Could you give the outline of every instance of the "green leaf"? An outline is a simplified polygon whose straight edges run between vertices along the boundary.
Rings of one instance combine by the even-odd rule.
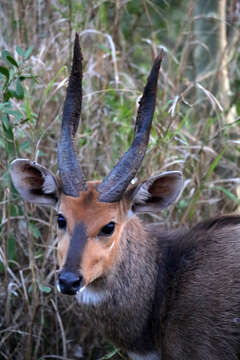
[[[3,114],[2,119],[2,123],[5,128],[8,128],[9,126],[9,120],[7,115],[5,114]]]
[[[205,181],[205,180],[209,178],[215,169],[222,157],[223,156],[226,149],[224,148],[218,155],[215,159],[211,164],[203,180]]]
[[[16,87],[16,92],[18,99],[22,100],[24,97],[24,89],[22,85],[20,80],[18,79],[17,78]]]
[[[40,236],[41,235],[40,232],[38,228],[34,223],[30,222],[29,225],[30,232],[31,232],[34,238],[38,239]]]
[[[1,180],[1,185],[5,188],[7,188],[9,183],[9,175],[10,177],[9,172],[7,169],[3,174]],[[11,158],[11,153],[10,156]]]
[[[12,109],[10,103],[8,102],[3,102],[5,103],[0,103],[0,111],[2,111],[6,112],[7,109]]]
[[[5,138],[5,150],[10,156],[14,156],[14,136],[11,125],[9,122],[8,117],[7,115],[3,113],[2,116],[2,127],[4,132]]]
[[[6,78],[5,82],[3,86],[3,89],[6,89],[9,82],[10,74],[8,69],[2,66],[0,66],[0,72],[1,76],[5,76]]]
[[[16,48],[17,53],[21,56],[24,57],[25,53],[23,49],[17,45]]]
[[[8,80],[9,78],[9,71],[6,67],[0,66],[0,73],[4,75]]]
[[[24,112],[28,120],[34,119],[35,115],[32,110],[32,106],[29,96],[25,96],[24,101]]]
[[[2,138],[2,136],[0,136],[0,148],[5,148],[5,144]]]
[[[18,68],[19,66],[15,59],[11,56],[7,56],[7,60],[13,65]]]
[[[113,358],[117,353],[118,355],[119,351],[118,349],[114,349],[114,350],[110,352],[104,356],[99,359],[102,360],[107,360]]]
[[[11,56],[11,53],[10,52],[6,50],[2,50],[2,57],[5,62],[9,63],[8,58],[7,60],[7,56]]]
[[[18,68],[19,66],[18,64],[11,53],[9,51],[5,50],[3,50],[2,53],[2,57],[5,61],[6,62],[11,65],[13,65]]]
[[[47,286],[45,286],[38,282],[38,285],[41,292],[48,294],[51,292],[51,288]]]
[[[4,101],[6,101],[6,102],[11,98],[16,98],[16,99],[18,98],[15,90],[11,89],[8,89],[4,94]]]
[[[232,192],[225,188],[221,186],[216,186],[213,188],[221,191],[233,201],[239,206],[240,205],[240,201],[237,196],[232,193]]]
[[[37,76],[28,74],[23,74],[19,76],[20,81],[24,81],[26,79],[33,79],[36,83],[37,81]]]
[[[31,45],[26,51],[24,55],[24,58],[25,60],[29,58],[33,50],[33,46]]]
[[[19,121],[21,121],[24,116],[19,110],[14,110],[10,108],[7,108],[3,111],[6,113],[10,115],[12,115]]]

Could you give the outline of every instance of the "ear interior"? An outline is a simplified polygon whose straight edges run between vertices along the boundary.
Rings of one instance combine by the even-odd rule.
[[[183,181],[181,172],[175,171],[167,172],[154,177],[139,185],[136,189],[133,195],[133,211],[138,213],[151,212],[158,211],[167,207],[175,201],[179,195],[182,189]]]
[[[10,172],[13,183],[16,189],[25,200],[40,204],[47,205],[55,206],[58,199],[59,188],[57,180],[55,176],[48,170],[42,166],[36,163],[26,159],[18,159],[11,162]]]

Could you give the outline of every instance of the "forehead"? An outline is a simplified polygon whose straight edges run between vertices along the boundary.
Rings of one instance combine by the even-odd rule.
[[[61,195],[60,201],[59,212],[63,214],[67,219],[69,228],[72,229],[78,223],[84,223],[88,228],[93,227],[101,226],[113,220],[116,221],[118,216],[119,216],[120,204],[119,202],[115,203],[107,203],[98,201],[99,194],[96,189],[99,182],[88,182],[88,190],[84,192],[81,192],[79,197],[77,198],[70,197],[65,195]]]

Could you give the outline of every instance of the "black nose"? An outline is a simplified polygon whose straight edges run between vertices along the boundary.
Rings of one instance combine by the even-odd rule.
[[[67,294],[70,295],[75,295],[80,288],[81,286],[82,276],[73,272],[63,270],[59,275],[58,279],[58,283],[61,293]]]

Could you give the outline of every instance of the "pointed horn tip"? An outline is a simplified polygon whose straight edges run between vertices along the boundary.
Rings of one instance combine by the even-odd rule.
[[[74,43],[78,45],[79,45],[79,35],[76,31],[75,36]]]
[[[155,59],[153,64],[152,67],[150,74],[149,74],[147,82],[145,86],[143,96],[139,103],[140,105],[141,101],[146,93],[147,89],[149,90],[153,86],[155,89],[156,92],[158,78],[162,61],[165,54],[165,52],[162,48],[159,54]]]
[[[154,64],[154,65],[159,66],[161,66],[162,60],[164,59],[165,53],[164,49],[162,47],[160,51],[160,52],[155,59]]]
[[[161,48],[159,53],[157,57],[158,58],[161,60],[163,59],[166,53],[167,52],[163,49],[165,48]]]
[[[73,60],[75,59],[80,60],[78,59],[82,60],[82,54],[80,45],[79,36],[79,35],[76,31],[74,43],[74,49]]]
[[[71,76],[69,77],[75,76],[77,76],[76,75],[81,77],[82,75],[82,62],[83,58],[81,49],[80,45],[79,36],[77,32],[75,35],[75,37],[73,51],[72,65],[71,68]]]

